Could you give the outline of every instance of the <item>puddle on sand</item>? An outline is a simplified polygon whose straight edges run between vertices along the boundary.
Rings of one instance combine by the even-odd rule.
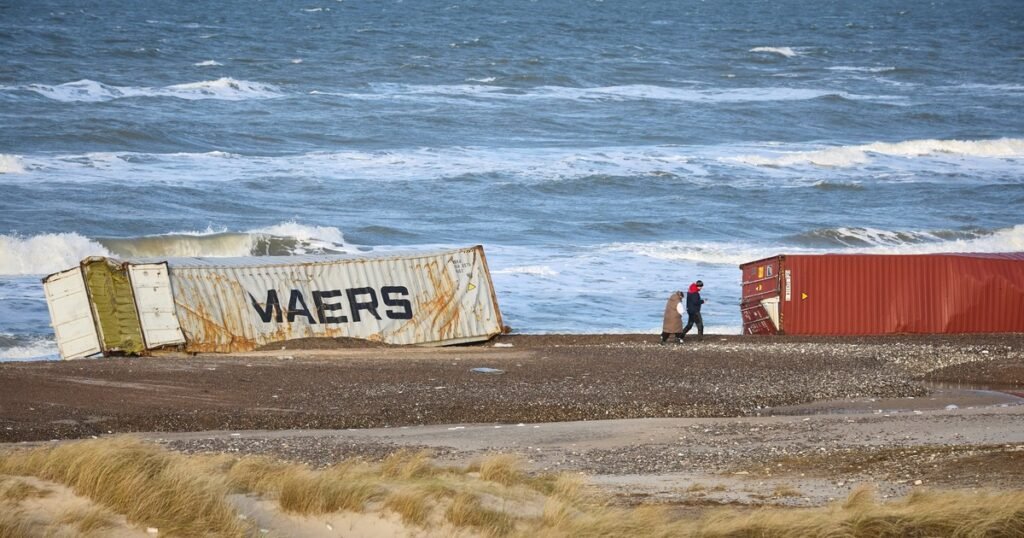
[[[943,390],[966,390],[994,392],[1003,393],[1020,398],[1024,398],[1024,386],[1017,384],[1001,384],[985,383],[985,384],[936,381],[925,381],[921,384],[932,391]]]
[[[924,396],[895,398],[857,398],[811,402],[803,404],[766,409],[767,414],[776,415],[864,414],[888,414],[907,413],[939,410],[968,408],[1024,405],[1024,388],[1019,385],[1009,385],[1001,386],[990,384],[986,385],[926,382],[920,382],[930,393]]]

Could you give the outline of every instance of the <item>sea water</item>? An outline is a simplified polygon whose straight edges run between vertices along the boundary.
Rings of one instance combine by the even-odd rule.
[[[739,333],[740,263],[782,253],[1024,251],[1024,4],[1018,0],[813,2],[595,1],[202,1],[171,3],[106,1],[6,2],[0,8],[0,358],[8,361],[57,357],[40,279],[90,256],[252,256],[377,251],[484,244],[505,322],[521,333],[658,332],[665,298],[697,279],[703,279],[709,332]]]

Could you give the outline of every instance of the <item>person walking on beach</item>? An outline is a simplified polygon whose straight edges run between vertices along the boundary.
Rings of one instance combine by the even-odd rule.
[[[700,293],[704,283],[700,280],[698,280],[689,286],[686,298],[686,309],[688,318],[687,323],[680,336],[678,341],[682,342],[690,329],[696,324],[698,333],[698,340],[702,340],[704,327],[700,310],[705,301],[701,298]]]
[[[683,297],[683,292],[679,291],[675,291],[669,297],[665,307],[663,323],[663,330],[661,334],[661,344],[666,343],[670,335],[676,337],[678,342],[682,342],[683,333],[682,316],[684,311],[682,303]]]

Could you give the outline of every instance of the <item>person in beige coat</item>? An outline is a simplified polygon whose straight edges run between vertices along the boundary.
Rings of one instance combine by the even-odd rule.
[[[682,291],[674,291],[667,300],[664,313],[663,328],[661,335],[661,344],[666,343],[670,335],[675,336],[678,342],[682,342],[683,334],[683,329],[682,316],[684,309],[682,302],[684,297]]]

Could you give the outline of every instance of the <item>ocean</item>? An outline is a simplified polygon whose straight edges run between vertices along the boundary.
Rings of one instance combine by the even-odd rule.
[[[0,350],[0,360],[42,360],[58,358],[40,279],[87,257],[253,256],[400,250],[484,244],[505,322],[521,333],[659,332],[665,298],[699,278],[705,282],[707,332],[739,334],[740,263],[782,253],[1024,251],[1024,4],[1018,0],[813,2],[597,1],[196,1],[179,3],[96,1],[0,2]]]

